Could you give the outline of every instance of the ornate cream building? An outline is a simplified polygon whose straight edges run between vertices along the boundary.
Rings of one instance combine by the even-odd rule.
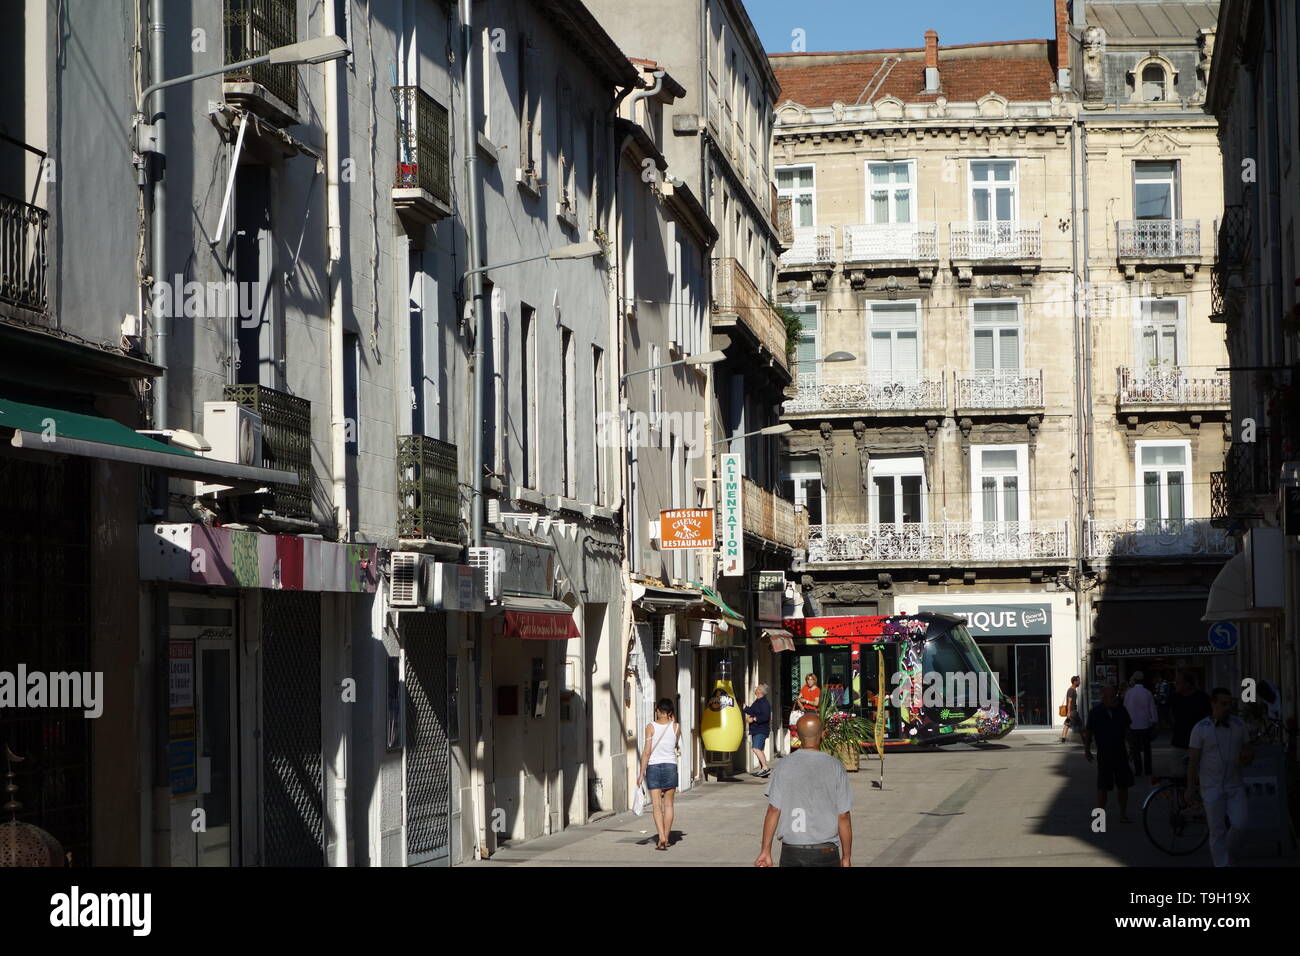
[[[802,315],[796,387],[783,412],[792,425],[785,471],[792,495],[809,511],[810,534],[803,583],[818,612],[829,615],[945,609],[963,614],[1026,726],[1051,724],[1069,678],[1087,667],[1096,686],[1136,668],[1212,670],[1201,614],[1207,585],[1231,547],[1210,523],[1209,474],[1222,460],[1228,404],[1222,336],[1210,321],[1209,274],[1222,207],[1215,123],[1203,110],[1207,4],[1159,4],[1177,11],[1153,23],[1150,4],[1069,4],[1056,0],[1056,38],[942,47],[932,29],[919,49],[772,56],[782,95],[774,132],[773,165],[779,193],[792,201],[793,243],[779,264],[777,297]],[[858,672],[849,652],[796,648],[785,683],[810,670]]]

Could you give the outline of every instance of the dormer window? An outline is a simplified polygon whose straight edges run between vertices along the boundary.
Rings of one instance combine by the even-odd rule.
[[[1142,99],[1149,102],[1161,102],[1165,100],[1166,73],[1162,67],[1156,64],[1150,64],[1143,69],[1141,76]]]

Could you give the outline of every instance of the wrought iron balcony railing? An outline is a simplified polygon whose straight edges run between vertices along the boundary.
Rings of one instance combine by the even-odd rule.
[[[423,539],[460,543],[460,526],[458,460],[456,445],[421,435],[406,435],[398,438],[397,453],[398,537],[405,539]]]
[[[1240,205],[1228,205],[1218,222],[1215,237],[1215,253],[1216,263],[1228,269],[1241,269],[1248,262],[1251,239],[1251,224],[1244,207]]]
[[[1001,409],[1040,408],[1044,405],[1042,371],[1038,369],[1004,369],[996,370],[955,371],[956,391],[956,407],[963,409]]]
[[[927,261],[937,259],[937,224],[932,222],[913,223],[852,225],[844,227],[844,263],[882,261]]]
[[[785,322],[760,292],[739,262],[731,258],[716,258],[712,260],[713,308],[714,314],[734,314],[754,335],[781,368],[788,371],[787,332]]]
[[[1278,460],[1268,429],[1259,429],[1253,442],[1233,442],[1225,451],[1223,471],[1211,473],[1212,519],[1263,517],[1258,498],[1275,496],[1277,487],[1277,470],[1272,463]]]
[[[833,266],[835,258],[834,241],[834,229],[830,227],[804,227],[793,229],[793,241],[788,250],[780,258],[780,268],[787,269],[817,267],[828,268]]]
[[[1117,370],[1117,403],[1121,406],[1162,405],[1228,405],[1230,401],[1230,382],[1227,372],[1219,372],[1213,367],[1175,366],[1158,365],[1144,369],[1121,367]]]
[[[0,301],[43,316],[48,310],[47,271],[47,242],[49,215],[46,210],[10,196],[0,195]]]
[[[245,384],[225,386],[223,399],[235,402],[258,413],[262,419],[263,466],[297,472],[301,478],[298,486],[275,484],[271,486],[271,511],[280,516],[308,520],[312,519],[311,404],[308,400],[260,385]]]
[[[1122,220],[1117,223],[1117,245],[1119,258],[1144,259],[1187,258],[1199,257],[1201,253],[1200,236],[1200,222],[1196,219],[1149,219],[1145,220]]]
[[[1209,518],[1172,520],[1114,519],[1095,519],[1087,521],[1088,556],[1095,559],[1145,557],[1231,556],[1234,552],[1233,540],[1224,530],[1213,527]]]
[[[818,374],[801,373],[794,397],[784,403],[783,414],[791,414],[828,411],[939,411],[947,408],[946,377],[943,372],[935,370],[919,370],[915,372],[877,372],[858,368],[841,371],[823,370]]]
[[[395,184],[397,188],[421,188],[449,208],[451,204],[449,115],[447,108],[434,100],[420,88],[413,86],[401,86],[392,88],[397,110],[397,130],[398,162]]]
[[[225,63],[233,63],[265,55],[272,49],[297,42],[296,0],[224,0]],[[227,80],[257,82],[291,109],[297,110],[297,66],[293,64],[268,64],[264,63],[224,74]]]
[[[764,540],[790,549],[801,548],[806,545],[807,525],[806,511],[765,489],[746,477],[743,481],[742,504],[742,521],[744,530]]]
[[[950,259],[965,261],[1009,260],[1041,259],[1041,224],[1037,222],[998,221],[994,222],[953,222],[949,226],[950,249]]]
[[[1040,520],[1013,522],[926,522],[891,524],[818,525],[809,526],[807,560],[811,563],[897,563],[918,564],[963,562],[970,563],[1028,560],[1067,560],[1070,556],[1068,520]]]

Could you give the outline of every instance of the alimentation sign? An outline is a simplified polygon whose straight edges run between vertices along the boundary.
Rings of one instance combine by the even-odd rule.
[[[1052,633],[1051,620],[1051,606],[1047,604],[990,604],[986,605],[920,605],[917,610],[953,615],[964,620],[972,636],[979,640],[990,640],[1001,638],[1013,641],[1034,637],[1050,637]]]

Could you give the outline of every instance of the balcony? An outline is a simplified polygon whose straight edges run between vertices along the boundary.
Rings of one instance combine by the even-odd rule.
[[[1138,266],[1181,266],[1189,279],[1201,261],[1200,220],[1147,219],[1143,220],[1124,220],[1117,222],[1117,259],[1129,279],[1134,279]]]
[[[830,227],[794,228],[792,242],[780,259],[779,268],[783,275],[805,274],[811,276],[813,288],[820,291],[825,289],[835,262],[835,250],[834,229]]]
[[[803,509],[763,488],[746,477],[743,481],[742,506],[742,523],[744,531],[774,545],[792,550],[807,547],[807,513]]]
[[[828,412],[853,412],[900,413],[896,417],[920,413],[941,413],[947,409],[946,377],[942,371],[924,370],[908,373],[870,371],[861,367],[842,370],[823,369],[818,375],[801,376],[794,396],[783,404],[783,416],[813,415]]]
[[[1002,271],[1009,268],[1020,271],[1025,284],[1038,269],[1042,249],[1041,224],[1037,222],[994,221],[990,222],[953,222],[949,228],[949,258],[961,285],[969,285],[975,270],[988,271]]]
[[[1251,224],[1242,205],[1225,206],[1223,217],[1218,221],[1215,236],[1215,262],[1211,275],[1211,322],[1227,324],[1233,322],[1243,315],[1245,301],[1245,268],[1250,258],[1251,236]]]
[[[931,285],[938,266],[937,227],[936,223],[900,223],[896,224],[858,224],[844,227],[844,270],[854,290],[864,289],[869,274],[915,272],[923,286]]]
[[[311,404],[308,400],[260,385],[231,385],[224,388],[225,401],[233,401],[259,414],[262,419],[263,467],[297,471],[301,479],[298,485],[272,485],[269,497],[263,507],[263,512],[278,517],[308,521],[312,519]]]
[[[744,327],[773,365],[780,369],[782,379],[789,380],[789,362],[787,348],[787,329],[783,319],[763,296],[738,261],[730,258],[714,258],[712,272],[714,330],[723,332]]]
[[[1228,408],[1230,404],[1230,386],[1228,373],[1218,371],[1213,367],[1179,366],[1160,365],[1141,370],[1121,367],[1117,370],[1117,406],[1120,411],[1165,411],[1196,408]]]
[[[972,411],[1009,411],[1042,409],[1044,405],[1042,371],[1037,369],[989,370],[959,371],[954,373],[956,388],[956,408],[958,413]]]
[[[451,214],[449,114],[447,109],[418,87],[400,86],[391,88],[396,105],[398,160],[392,196],[395,207],[408,228],[421,229]]]
[[[1095,559],[1170,557],[1230,557],[1234,552],[1234,541],[1224,530],[1213,527],[1210,520],[1198,518],[1171,520],[1110,519],[1094,519],[1087,522],[1088,557]]]
[[[271,49],[297,42],[296,0],[224,0],[225,63],[233,63],[266,55]],[[224,74],[224,93],[227,100],[248,109],[264,119],[281,126],[298,123],[297,65],[264,63]]]
[[[817,525],[809,527],[807,561],[811,564],[894,564],[923,565],[973,563],[1042,563],[1046,561],[1067,561],[1070,556],[1068,520],[1044,520],[1015,522],[942,522],[864,525]]]
[[[1211,475],[1212,520],[1216,527],[1225,526],[1231,521],[1262,518],[1264,513],[1263,500],[1274,500],[1276,495],[1276,469],[1272,463],[1278,460],[1278,453],[1273,447],[1268,430],[1259,429],[1254,442],[1234,442],[1225,450],[1224,470]]]
[[[439,440],[420,435],[407,435],[398,437],[397,459],[398,535],[400,539],[460,543],[460,530],[458,459],[456,446]]]
[[[49,215],[46,210],[16,198],[0,194],[0,311],[24,321],[48,324],[47,247]]]

